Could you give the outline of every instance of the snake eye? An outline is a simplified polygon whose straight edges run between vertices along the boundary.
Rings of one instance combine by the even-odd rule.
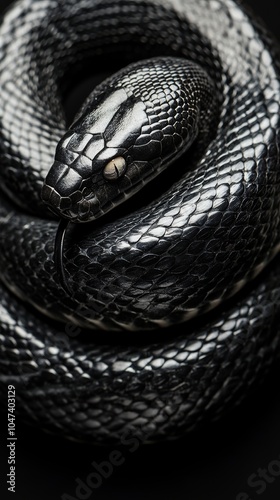
[[[124,174],[126,170],[126,162],[124,158],[122,157],[117,157],[113,159],[105,166],[103,173],[104,177],[108,180],[110,181],[112,180],[116,180]]]

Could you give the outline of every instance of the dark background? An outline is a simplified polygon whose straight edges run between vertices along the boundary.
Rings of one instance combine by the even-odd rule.
[[[275,366],[268,377],[252,396],[241,406],[221,421],[202,431],[189,435],[177,442],[159,445],[141,447],[134,453],[124,450],[125,463],[119,467],[115,467],[112,475],[89,497],[84,498],[105,500],[118,499],[148,500],[152,498],[164,500],[245,500],[246,496],[238,495],[242,492],[248,492],[247,500],[280,500],[280,477],[272,478],[262,493],[257,494],[257,488],[248,487],[247,480],[253,474],[258,474],[259,469],[266,469],[275,460],[280,460],[280,367]],[[0,429],[5,429],[1,449],[1,475],[0,498],[4,500],[12,498],[19,500],[54,500],[62,498],[64,492],[75,498],[75,478],[85,479],[92,470],[91,462],[100,462],[108,459],[110,452],[115,448],[103,449],[65,441],[25,426],[17,418],[16,479],[16,494],[7,493],[6,481],[7,465],[6,430],[6,418]],[[261,17],[280,40],[278,32],[279,18],[275,0],[247,1]],[[0,12],[12,2],[8,0],[0,0]]]

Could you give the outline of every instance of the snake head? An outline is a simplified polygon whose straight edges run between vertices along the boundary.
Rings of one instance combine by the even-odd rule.
[[[87,222],[100,216],[122,201],[137,179],[138,172],[132,153],[133,146],[136,138],[147,121],[144,104],[138,99],[121,89],[113,90],[109,89],[98,96],[91,97],[91,106],[95,109],[90,110],[88,105],[58,144],[54,163],[47,176],[43,187],[42,194],[43,201],[48,204],[55,213],[74,222]]]
[[[65,218],[74,222],[87,222],[99,217],[138,191],[143,185],[154,177],[177,155],[181,154],[192,142],[197,134],[197,123],[200,111],[199,102],[195,101],[197,93],[190,97],[189,103],[184,98],[188,95],[187,84],[192,85],[191,75],[192,71],[197,79],[200,69],[193,63],[171,58],[164,59],[156,58],[132,64],[97,87],[87,100],[70,128],[57,147],[54,163],[47,176],[42,191],[42,200],[61,218]],[[170,87],[165,84],[170,80]]]

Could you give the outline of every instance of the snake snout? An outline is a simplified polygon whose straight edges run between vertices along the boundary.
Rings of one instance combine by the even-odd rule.
[[[100,201],[94,193],[92,187],[88,187],[81,188],[79,181],[76,176],[69,172],[68,177],[64,180],[67,184],[67,188],[61,183],[55,183],[48,175],[42,188],[41,197],[43,201],[53,213],[61,218],[67,219],[75,223],[82,222],[87,222],[93,218],[92,214],[96,214],[96,218],[101,214],[100,205]]]
[[[72,204],[70,197],[64,197],[57,191],[55,187],[45,183],[43,186],[41,194],[42,201],[46,204],[51,211],[52,212],[60,217],[67,218],[71,218],[69,210]]]
[[[84,196],[84,180],[78,172],[70,167],[55,161],[46,178],[42,188],[41,197],[44,203],[56,214],[60,217],[75,220],[78,215],[86,215],[88,211],[88,202]]]

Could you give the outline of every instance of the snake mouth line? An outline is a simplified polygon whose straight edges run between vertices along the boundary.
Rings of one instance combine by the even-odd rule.
[[[51,213],[60,218],[68,220],[69,222],[82,224],[90,222],[104,216],[106,214],[131,198],[139,191],[150,183],[150,181],[154,181],[158,174],[167,168],[170,162],[170,158],[164,165],[161,161],[156,167],[151,165],[147,172],[133,184],[129,185],[126,189],[121,189],[115,194],[113,198],[106,197],[103,193],[99,196],[91,192],[87,194],[81,191],[78,200],[76,192],[75,199],[71,199],[71,196],[67,197],[63,197],[54,187],[44,186],[44,193],[43,200]]]

